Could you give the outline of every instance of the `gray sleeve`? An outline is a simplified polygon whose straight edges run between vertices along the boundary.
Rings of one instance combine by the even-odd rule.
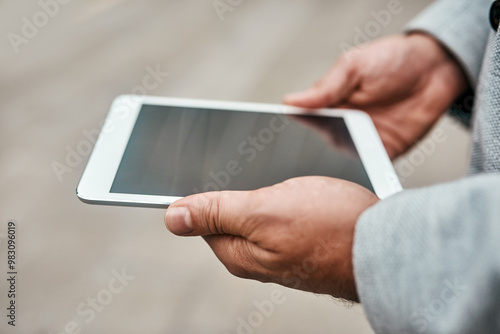
[[[368,318],[377,333],[500,333],[500,173],[472,177],[452,183],[427,188],[405,191],[381,202],[366,211],[357,222],[353,254],[357,288]]]
[[[434,3],[408,24],[405,30],[410,31],[414,30],[425,32],[431,35],[439,41],[445,46],[461,65],[471,84],[473,89],[477,84],[481,66],[489,34],[492,29],[489,23],[489,12],[492,0],[442,0]]]

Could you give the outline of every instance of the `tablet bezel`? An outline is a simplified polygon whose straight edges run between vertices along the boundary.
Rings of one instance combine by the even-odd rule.
[[[189,107],[196,108],[298,115],[315,113],[316,115],[342,117],[344,120],[377,196],[383,199],[402,190],[400,183],[371,119],[366,113],[360,111],[347,109],[322,109],[308,110],[284,105],[205,100],[127,95],[122,95],[115,99],[88,162],[77,189],[77,195],[84,203],[97,204],[167,208],[171,203],[183,197],[173,196],[143,195],[116,193],[111,193],[110,190],[141,108],[143,104],[165,106]]]

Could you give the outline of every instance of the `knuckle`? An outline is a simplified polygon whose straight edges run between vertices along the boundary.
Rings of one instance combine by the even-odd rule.
[[[206,223],[206,226],[209,232],[213,234],[219,234],[223,233],[222,228],[220,224],[220,218],[221,200],[219,196],[216,196],[207,194],[203,194],[203,204],[201,212],[202,216],[200,217],[202,221]]]

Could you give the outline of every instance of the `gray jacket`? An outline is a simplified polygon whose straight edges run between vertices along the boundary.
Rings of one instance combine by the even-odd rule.
[[[500,34],[495,34],[489,23],[490,0],[443,0],[435,3],[410,24],[410,28],[425,31],[440,40],[451,51],[462,66],[475,90],[475,100],[472,119],[473,139],[470,176],[457,182],[403,192],[379,203],[365,212],[358,221],[355,235],[354,256],[355,276],[360,297],[369,320],[377,333],[500,333]]]

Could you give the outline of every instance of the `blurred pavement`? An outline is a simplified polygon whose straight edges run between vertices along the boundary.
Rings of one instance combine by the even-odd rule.
[[[200,238],[182,239],[170,234],[163,225],[164,210],[95,206],[80,203],[74,192],[89,155],[83,154],[59,180],[52,167],[54,162],[64,163],[69,150],[86,152],[87,135],[99,129],[113,99],[118,95],[138,91],[149,68],[158,68],[169,73],[149,95],[279,103],[285,93],[305,88],[322,75],[340,53],[342,43],[353,45],[356,32],[375,20],[371,10],[385,10],[389,1],[348,0],[308,0],[243,1],[220,19],[211,0],[174,1],[170,0],[106,0],[70,1],[64,4],[43,9],[37,1],[2,0],[0,4],[0,236],[0,278],[6,273],[6,234],[8,219],[14,219],[18,227],[17,327],[11,328],[6,322],[7,295],[3,278],[0,287],[0,333],[52,333],[71,332],[73,326],[82,333],[176,333],[237,333],[242,321],[253,322],[251,333],[372,333],[360,306],[348,307],[330,298],[235,278],[228,273]],[[447,119],[442,123],[447,139],[422,161],[408,155],[414,170],[403,169],[405,188],[440,182],[459,177],[466,172],[468,135]],[[402,0],[400,13],[391,16],[386,26],[371,34],[377,37],[400,31],[406,22],[431,1]],[[285,302],[275,306],[271,314],[260,319],[255,304],[269,299],[274,289],[284,293]],[[109,283],[122,271],[131,276],[120,289],[111,289]],[[11,45],[12,33],[22,36],[25,20],[40,27],[24,27],[26,38]],[[100,304],[93,310],[87,303],[95,297]],[[409,163],[403,158],[397,166]]]

